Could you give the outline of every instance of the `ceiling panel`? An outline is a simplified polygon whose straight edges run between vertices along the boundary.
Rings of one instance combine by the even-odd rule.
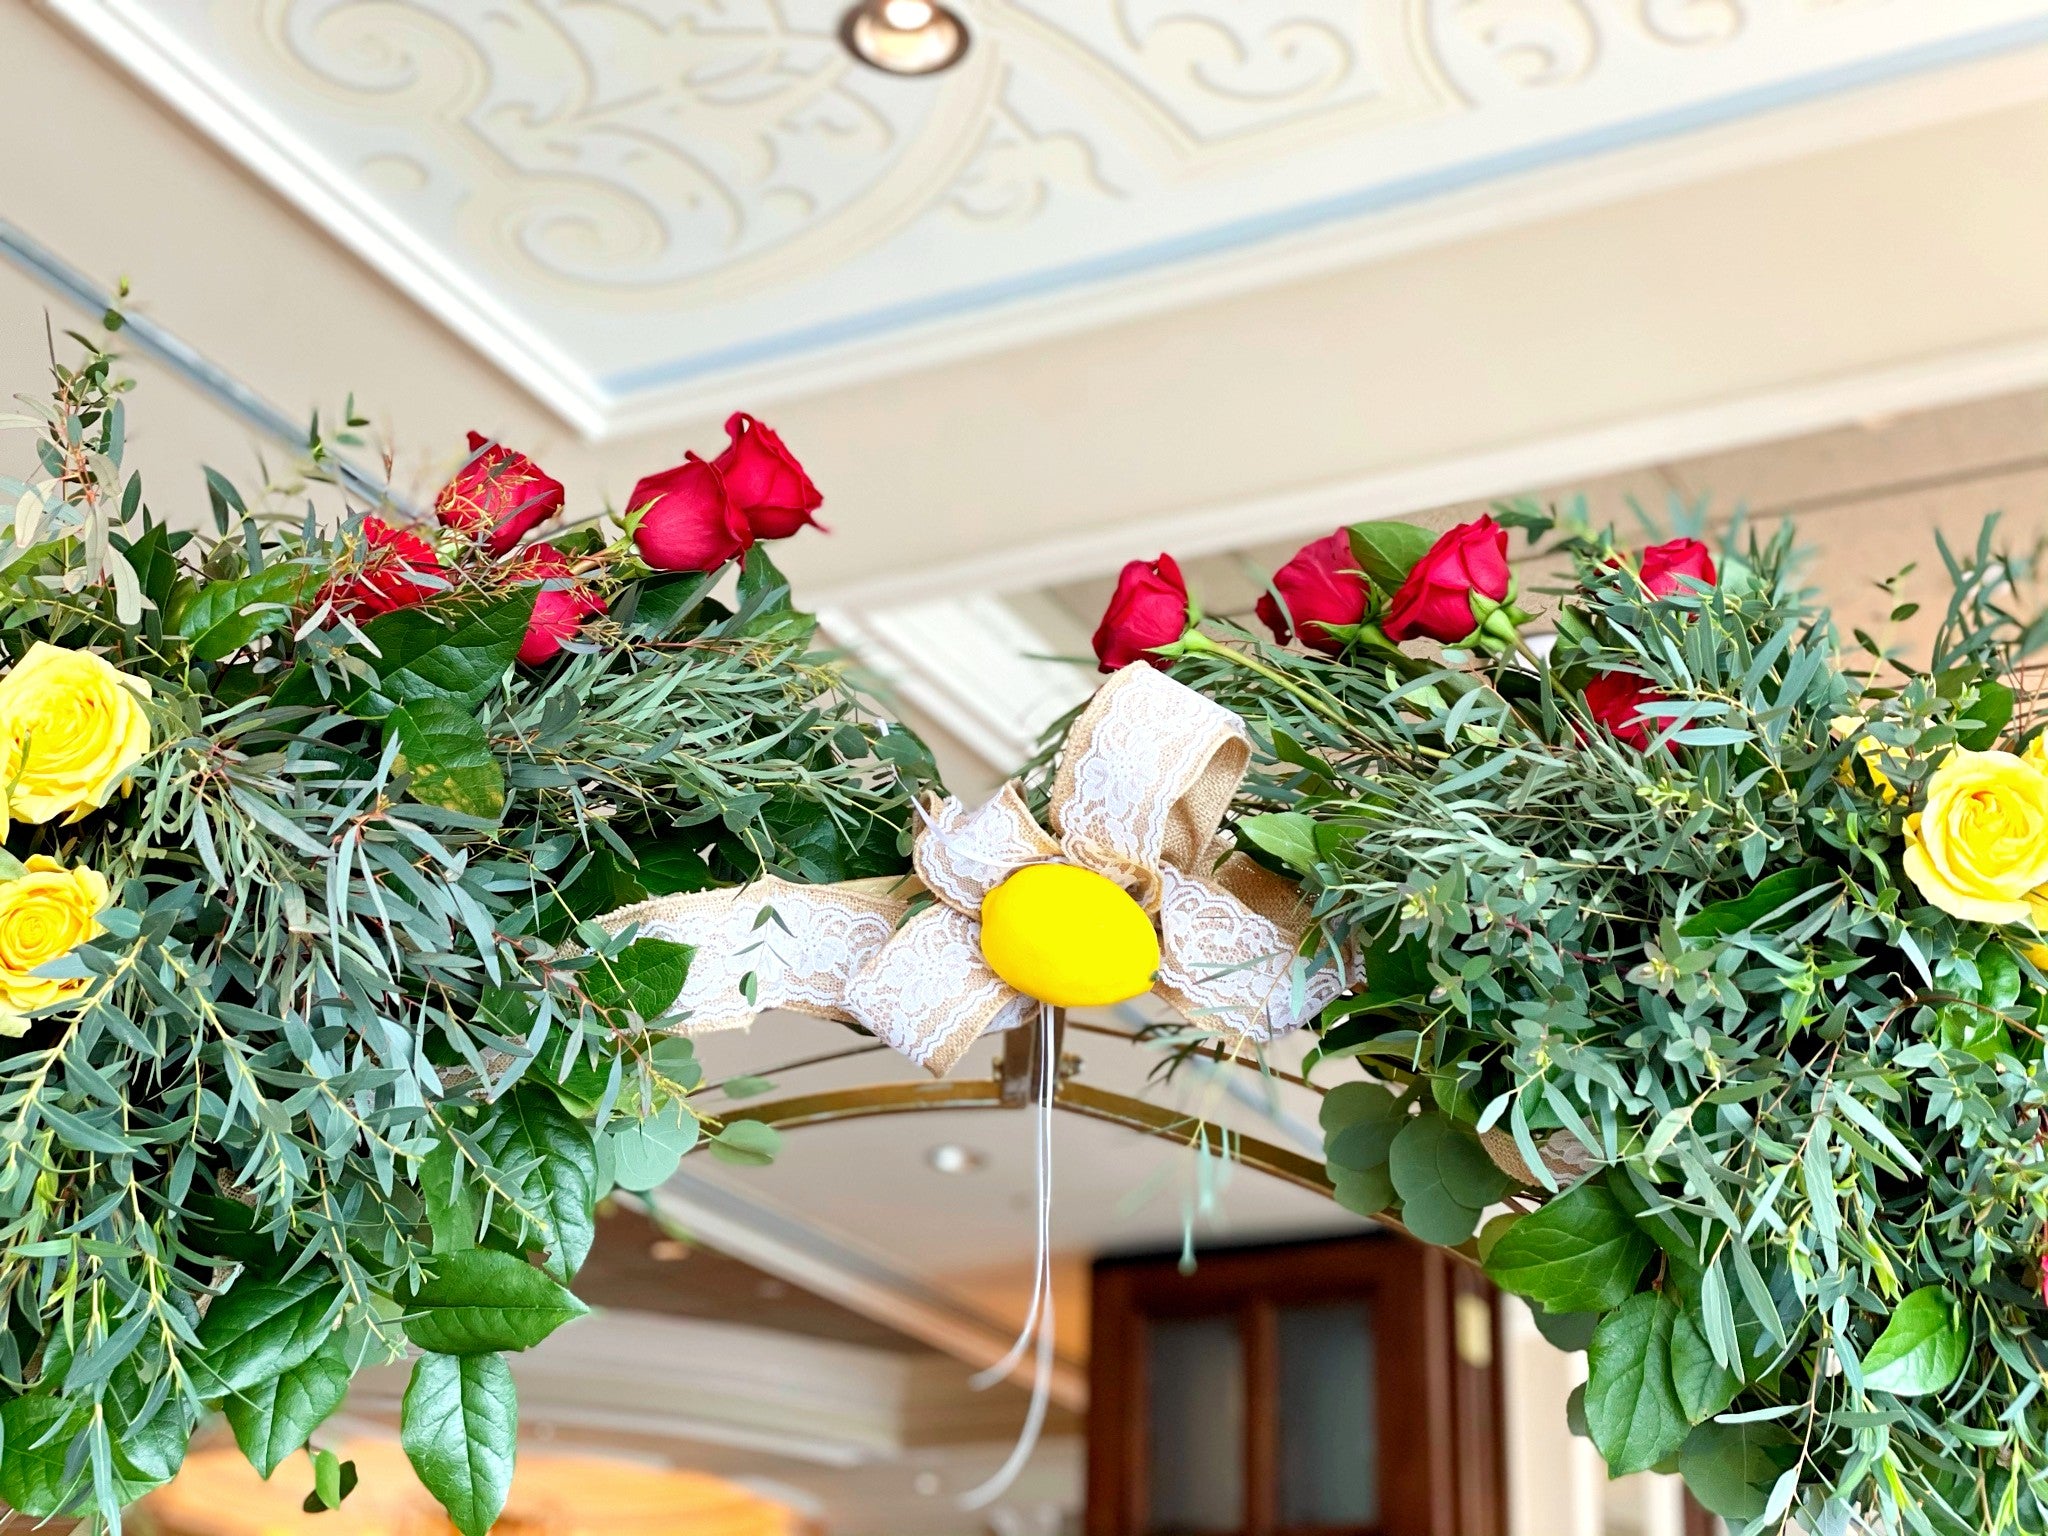
[[[1264,0],[959,0],[975,41],[962,65],[922,80],[889,77],[852,61],[836,39],[842,0],[50,0],[91,38],[587,432],[599,434],[686,413],[737,388],[800,390],[1296,273],[1305,240],[1337,259],[1345,236],[1433,199],[2048,39],[2045,0]]]

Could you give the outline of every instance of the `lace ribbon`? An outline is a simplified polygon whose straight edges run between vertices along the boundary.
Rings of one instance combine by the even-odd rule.
[[[1037,824],[1014,781],[979,809],[936,796],[921,806],[914,851],[915,877],[806,886],[770,877],[736,889],[657,898],[611,912],[598,922],[615,934],[627,926],[695,948],[688,981],[676,1005],[684,1034],[744,1026],[760,1011],[779,1008],[860,1024],[935,1075],[943,1075],[983,1033],[1024,1022],[1034,1004],[998,978],[981,957],[979,911],[984,896],[1025,864],[1065,860],[1121,883],[1157,921],[1162,946],[1156,993],[1197,1027],[1263,1042],[1301,1025],[1348,985],[1341,965],[1312,968],[1296,953],[1309,919],[1294,885],[1238,854],[1217,830],[1249,762],[1250,741],[1239,717],[1146,664],[1134,664],[1111,677],[1080,716],[1062,749],[1049,804],[1050,829]],[[936,899],[911,911],[920,890]]]

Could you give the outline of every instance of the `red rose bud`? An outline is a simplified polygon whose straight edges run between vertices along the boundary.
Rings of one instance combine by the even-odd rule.
[[[1679,538],[1646,548],[1641,557],[1640,578],[1645,589],[1654,596],[1668,596],[1686,589],[1683,578],[1690,578],[1710,586],[1717,578],[1716,568],[1706,544],[1692,538]]]
[[[2041,1260],[2041,1288],[2044,1304],[2048,1304],[2048,1253],[2044,1253]]]
[[[1585,686],[1584,692],[1588,710],[1594,720],[1608,729],[1616,738],[1640,751],[1647,751],[1661,723],[1653,717],[1645,717],[1640,712],[1645,705],[1661,702],[1667,697],[1649,687],[1643,679],[1627,673],[1609,672],[1594,676]]]
[[[756,536],[744,513],[732,502],[718,468],[690,452],[682,465],[641,479],[635,486],[628,505],[632,536],[643,560],[658,570],[710,572],[738,556],[753,545]]]
[[[1091,642],[1103,673],[1112,673],[1135,661],[1145,661],[1164,670],[1171,659],[1147,653],[1158,647],[1172,644],[1181,639],[1190,622],[1190,606],[1186,584],[1172,556],[1162,553],[1155,562],[1135,560],[1123,566],[1116,588]]]
[[[541,471],[531,460],[472,431],[467,434],[471,457],[438,495],[435,511],[443,525],[485,540],[493,555],[502,555],[516,545],[526,532],[562,509],[564,486]]]
[[[448,589],[445,570],[428,540],[371,515],[360,524],[366,552],[358,572],[328,584],[322,595],[338,608],[354,607],[379,615],[418,603]]]
[[[587,618],[606,612],[604,600],[575,579],[570,561],[551,545],[542,543],[526,547],[504,568],[507,579],[515,583],[534,581],[545,583],[535,597],[535,605],[517,655],[519,662],[538,666],[558,653],[563,642],[573,637]]]
[[[733,414],[725,423],[730,445],[713,461],[723,478],[728,496],[749,522],[755,540],[772,540],[790,537],[807,524],[817,525],[812,515],[822,504],[823,498],[797,460],[774,431],[744,411]]]
[[[1477,630],[1487,615],[1475,610],[1474,597],[1496,606],[1506,600],[1512,583],[1507,557],[1508,533],[1488,516],[1453,528],[1441,536],[1414,566],[1392,599],[1382,628],[1389,638],[1398,642],[1423,636],[1450,645],[1464,640]]]
[[[1369,591],[1352,548],[1348,531],[1342,529],[1302,547],[1272,578],[1272,586],[1286,602],[1285,614],[1270,592],[1260,598],[1255,611],[1281,645],[1289,641],[1288,617],[1290,613],[1304,645],[1334,655],[1343,649],[1344,639],[1332,633],[1330,626],[1356,626],[1363,621]]]

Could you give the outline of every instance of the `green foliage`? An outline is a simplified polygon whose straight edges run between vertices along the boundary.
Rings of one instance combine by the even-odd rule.
[[[1924,1286],[1902,1299],[1861,1364],[1866,1388],[1903,1397],[1941,1392],[1954,1382],[1967,1363],[1970,1339],[1958,1320],[1960,1310],[1954,1298],[1941,1286]]]
[[[1599,1313],[1614,1308],[1633,1292],[1656,1247],[1600,1180],[1583,1184],[1516,1221],[1493,1247],[1487,1262],[1489,1276],[1504,1289],[1554,1313]]]
[[[588,1308],[560,1285],[516,1255],[488,1249],[472,1249],[441,1256],[429,1277],[402,1295],[408,1339],[423,1350],[453,1355],[519,1351],[534,1346],[563,1324],[587,1313]]]
[[[355,1368],[423,1347],[403,1419],[407,1453],[463,1531],[481,1533],[503,1500],[516,1412],[503,1359],[583,1310],[569,1290],[616,1170],[635,1189],[658,1183],[699,1136],[689,1042],[666,1037],[691,957],[680,945],[577,925],[644,896],[781,874],[800,880],[905,870],[910,799],[930,761],[912,735],[873,719],[844,685],[765,554],[749,560],[737,612],[705,600],[713,576],[656,574],[594,526],[561,541],[610,610],[543,666],[515,662],[535,596],[468,539],[438,534],[438,587],[412,606],[374,616],[347,596],[365,553],[364,509],[338,505],[317,433],[301,480],[246,497],[213,470],[202,481],[218,537],[205,541],[162,525],[121,463],[127,405],[108,356],[94,352],[1,426],[26,429],[30,451],[0,481],[0,670],[38,641],[95,652],[148,687],[154,749],[107,808],[73,825],[9,826],[0,874],[38,852],[101,871],[116,894],[99,938],[57,963],[90,983],[83,997],[0,1042],[0,1499],[32,1513],[90,1512],[118,1528],[121,1506],[172,1475],[201,1416],[221,1408],[249,1460],[267,1475],[299,1448],[312,1452],[315,1509],[340,1503],[355,1473],[316,1440]],[[758,1162],[774,1138],[734,1123],[719,1133],[726,1154]]]
[[[461,1536],[487,1536],[509,1494],[516,1453],[516,1392],[509,1367],[500,1354],[424,1354],[416,1361],[401,1407],[401,1445],[422,1483],[441,1504]]]
[[[1675,1464],[1708,1506],[1753,1529],[2019,1532],[2048,1530],[2048,1325],[2041,1280],[2048,1197],[2048,979],[2033,931],[1963,922],[1928,904],[1901,869],[1907,827],[1928,777],[1953,749],[2018,749],[2040,733],[2047,620],[2021,606],[2040,589],[2030,558],[2001,552],[1990,524],[1970,550],[1940,549],[1954,592],[1922,666],[1859,634],[1846,643],[1798,580],[1793,537],[1732,530],[1716,555],[1719,580],[1656,597],[1636,575],[1638,560],[1572,506],[1497,509],[1570,565],[1547,605],[1554,649],[1537,659],[1495,625],[1474,650],[1402,655],[1366,634],[1336,658],[1290,650],[1217,626],[1223,644],[1179,658],[1173,673],[1241,713],[1259,753],[1233,817],[1243,845],[1300,877],[1322,926],[1322,959],[1363,956],[1363,982],[1324,1011],[1314,1066],[1334,1086],[1323,1105],[1326,1155],[1341,1204],[1396,1215],[1423,1237],[1459,1242],[1499,1196],[1476,1177],[1475,1144],[1532,1175],[1478,1242],[1490,1276],[1537,1307],[1545,1333],[1591,1356],[1582,1422],[1617,1471]],[[1584,687],[1614,671],[1640,679],[1656,742],[1638,751],[1592,718]],[[1354,528],[1354,550],[1382,588],[1427,546],[1425,532]]]
[[[1651,1469],[1679,1452],[1691,1428],[1673,1378],[1672,1337],[1678,1311],[1670,1300],[1657,1292],[1633,1294],[1600,1322],[1590,1342],[1584,1411],[1590,1435],[1614,1476]]]

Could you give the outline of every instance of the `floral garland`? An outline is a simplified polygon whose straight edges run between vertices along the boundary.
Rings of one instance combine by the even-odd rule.
[[[1239,840],[1303,881],[1321,925],[1316,957],[1363,978],[1322,1012],[1313,1063],[1363,1066],[1322,1102],[1327,1159],[1340,1203],[1479,1258],[1498,1285],[1531,1301],[1545,1335],[1590,1357],[1570,1413],[1615,1473],[1678,1470],[1698,1500],[1745,1531],[2038,1532],[2048,1526],[2048,1155],[2048,749],[2039,669],[2048,620],[2021,606],[2037,571],[1984,534],[1972,551],[1941,550],[1955,589],[1924,666],[1860,631],[1847,643],[1795,577],[1793,537],[1732,534],[1719,553],[1688,536],[1629,551],[1583,511],[1514,503],[1441,535],[1394,522],[1364,523],[1310,543],[1275,573],[1257,611],[1272,640],[1202,617],[1170,557],[1127,565],[1094,642],[1105,671],[1148,662],[1226,703],[1249,721],[1262,761],[1235,807]],[[1524,638],[1508,528],[1546,539],[1572,573],[1548,598],[1555,643],[1541,656]]]
[[[523,455],[478,436],[425,526],[374,513],[325,529],[284,490],[253,503],[208,471],[217,537],[205,542],[156,522],[122,460],[127,407],[109,355],[95,351],[7,424],[34,434],[28,473],[0,481],[13,526],[0,528],[0,1501],[31,1516],[89,1513],[117,1528],[122,1507],[175,1474],[196,1424],[217,1407],[264,1476],[308,1450],[311,1510],[338,1505],[355,1475],[316,1439],[358,1367],[418,1351],[400,1425],[413,1467],[465,1536],[483,1536],[503,1505],[514,1459],[517,1406],[505,1358],[585,1310],[566,1287],[593,1241],[593,1206],[610,1188],[650,1189],[701,1136],[728,1159],[764,1161],[774,1133],[697,1109],[691,1044],[664,1032],[690,968],[687,948],[592,921],[632,901],[775,876],[815,883],[895,874],[907,867],[910,796],[931,774],[923,747],[865,714],[824,660],[761,545],[810,524],[822,497],[770,428],[736,414],[725,451],[641,480],[623,522],[559,523],[565,489]],[[361,423],[309,444],[313,477]],[[710,596],[719,571],[742,561],[734,609]]]

